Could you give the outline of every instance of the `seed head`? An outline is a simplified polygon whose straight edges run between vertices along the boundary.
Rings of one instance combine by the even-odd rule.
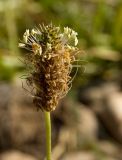
[[[38,27],[40,28],[35,28],[31,30],[27,29],[23,36],[23,39],[21,43],[19,43],[19,47],[29,50],[25,59],[26,59],[27,65],[31,68],[29,74],[27,78],[31,83],[27,83],[33,87],[33,101],[37,108],[39,108],[43,111],[44,110],[49,111],[53,111],[56,107],[60,99],[66,95],[70,88],[72,79],[71,79],[70,75],[72,68],[72,64],[75,59],[76,54],[79,52],[78,48],[76,47],[78,43],[77,35],[79,35],[75,31],[67,27],[65,27],[62,33],[60,27],[56,27],[51,24],[46,26],[44,25]]]

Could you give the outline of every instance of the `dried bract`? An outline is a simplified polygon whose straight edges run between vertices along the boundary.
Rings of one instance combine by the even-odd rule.
[[[79,52],[78,48],[76,47],[78,43],[77,34],[76,32],[69,28],[68,27],[64,28],[63,32],[62,33],[60,27],[56,27],[51,24],[46,26],[45,25],[39,26],[39,28],[32,29],[31,31],[27,29],[23,36],[23,40],[20,44],[19,42],[19,47],[27,49],[29,51],[26,57],[27,65],[31,66],[30,73],[27,79],[32,81],[29,84],[33,85],[34,90],[33,91],[33,101],[35,105],[43,111],[44,110],[49,111],[53,111],[56,107],[60,99],[66,95],[70,88],[71,82],[70,84],[71,80],[70,74],[72,69],[72,64],[75,59],[76,54]]]

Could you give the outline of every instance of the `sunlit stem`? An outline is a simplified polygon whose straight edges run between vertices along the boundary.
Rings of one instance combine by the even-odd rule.
[[[51,160],[51,123],[50,112],[46,112],[45,110],[44,115],[45,113],[45,117],[46,131],[46,160]]]

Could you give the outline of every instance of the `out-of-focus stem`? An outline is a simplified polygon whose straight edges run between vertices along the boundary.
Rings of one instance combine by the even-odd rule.
[[[9,48],[12,54],[14,55],[18,53],[19,53],[17,45],[18,41],[17,38],[18,40],[17,36],[16,21],[15,19],[16,17],[15,9],[13,8],[12,7],[11,1],[9,0],[8,0],[4,2],[4,14],[5,18],[6,26],[8,37]]]

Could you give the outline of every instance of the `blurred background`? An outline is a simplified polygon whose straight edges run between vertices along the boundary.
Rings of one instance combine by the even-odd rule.
[[[51,22],[56,25],[63,27],[69,26],[78,32],[79,44],[79,48],[84,52],[79,55],[82,61],[77,75],[73,83],[72,89],[65,98],[61,100],[58,107],[52,114],[52,152],[53,160],[122,160],[122,73],[122,0],[39,0],[0,0],[0,160],[43,160],[45,156],[45,126],[43,114],[40,110],[38,113],[33,105],[31,97],[28,92],[22,88],[22,84],[26,85],[24,78],[25,74],[25,66],[22,62],[22,57],[24,56],[24,52],[18,48],[18,43],[26,29],[30,29],[43,23],[47,24]]]

